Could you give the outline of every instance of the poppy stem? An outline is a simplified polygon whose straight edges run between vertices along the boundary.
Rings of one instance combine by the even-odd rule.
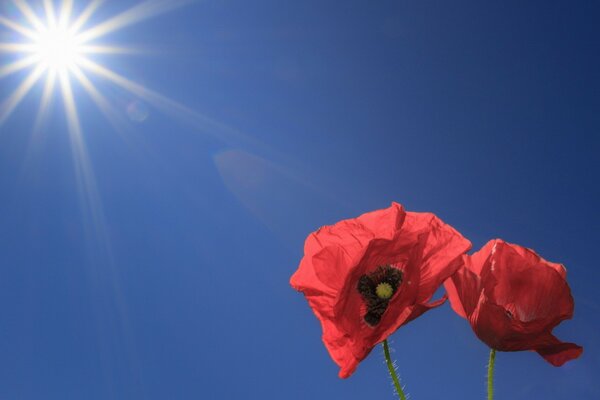
[[[396,391],[398,395],[401,400],[406,400],[406,397],[404,393],[398,377],[393,363],[390,356],[390,352],[388,343],[386,338],[383,342],[384,354],[386,362],[389,372],[394,384]]]
[[[488,400],[493,400],[493,376],[494,372],[495,360],[496,351],[495,349],[491,349],[489,358],[488,369]]]

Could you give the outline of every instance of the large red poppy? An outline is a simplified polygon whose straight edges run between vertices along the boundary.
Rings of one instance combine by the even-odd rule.
[[[341,367],[339,377],[346,378],[352,374],[360,361],[366,357],[375,345],[383,341],[398,328],[432,308],[441,305],[446,298],[429,303],[435,291],[460,265],[461,256],[472,245],[455,230],[430,213],[405,212],[401,205],[393,203],[389,208],[364,214],[357,218],[339,222],[334,225],[323,227],[308,236],[305,245],[305,254],[298,269],[292,277],[290,283],[296,289],[303,292],[322,325],[324,342],[332,358]]]
[[[552,329],[565,319],[570,319],[573,314],[574,304],[569,287],[566,281],[566,270],[562,265],[546,261],[531,250],[496,239],[489,242],[479,251],[471,256],[463,256],[464,265],[445,284],[453,309],[461,316],[468,320],[477,336],[491,348],[502,351],[534,350],[553,365],[559,366],[572,359],[579,357],[584,349],[576,344],[562,342],[551,334]]]

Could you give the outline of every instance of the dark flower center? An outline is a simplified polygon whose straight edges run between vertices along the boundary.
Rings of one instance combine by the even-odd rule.
[[[361,276],[358,282],[357,289],[364,301],[367,307],[367,311],[363,318],[366,323],[372,327],[376,326],[380,321],[389,304],[390,300],[396,292],[402,281],[403,276],[402,271],[389,265],[378,266],[376,270],[368,274]]]

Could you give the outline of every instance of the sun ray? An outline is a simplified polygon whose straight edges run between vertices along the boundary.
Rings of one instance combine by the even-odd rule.
[[[147,0],[113,17],[108,20],[93,27],[81,33],[79,36],[82,41],[90,41],[106,35],[109,33],[119,30],[125,27],[168,11],[172,9],[180,7],[197,0]]]
[[[173,105],[178,106],[179,104],[149,89],[114,72],[109,69],[87,59],[81,61],[81,66],[93,73],[108,80],[135,95],[156,106],[163,108],[168,108],[169,103],[173,103]]]
[[[94,176],[91,172],[91,168],[84,141],[81,126],[73,93],[69,77],[67,71],[62,71],[58,73],[58,78],[65,111],[67,119],[68,132],[71,143],[77,178],[80,188],[80,194],[84,195],[84,202],[90,209],[92,215],[96,215],[94,204],[95,194],[95,180]]]
[[[58,26],[62,28],[67,28],[70,20],[73,6],[73,0],[63,0],[61,10],[60,8],[60,13],[59,17]]]
[[[16,32],[33,40],[36,40],[38,36],[36,32],[22,25],[10,20],[7,18],[0,16],[0,25],[4,25],[6,27],[11,29]]]
[[[93,242],[96,248],[104,258],[101,269],[106,272],[110,278],[110,294],[118,313],[120,325],[125,337],[131,337],[131,330],[129,319],[127,303],[123,295],[121,280],[114,258],[112,246],[101,199],[90,159],[88,155],[73,93],[67,71],[60,71],[59,76],[61,92],[68,122],[69,137],[71,142],[73,158],[81,205],[85,214],[84,223],[85,232]]]
[[[83,45],[79,47],[79,51],[83,54],[140,54],[145,53],[143,50],[126,47],[118,46],[96,45]]]
[[[206,122],[221,130],[226,129],[224,125],[220,126],[215,122],[193,111],[173,100],[122,76],[111,70],[88,59],[84,59],[80,63],[82,67],[97,75],[106,79],[153,105],[158,108],[176,115],[187,117],[189,119],[201,119]]]
[[[38,58],[35,54],[16,61],[10,64],[4,66],[0,68],[0,78],[2,78],[17,72],[26,68],[34,64],[38,61]]]
[[[23,161],[22,168],[20,174],[20,181],[24,178],[27,172],[27,167],[31,162],[33,158],[43,143],[41,135],[42,133],[42,128],[47,118],[50,108],[52,94],[54,90],[56,79],[56,72],[49,72],[46,76],[43,92],[35,120],[33,130],[28,142],[27,151]]]
[[[0,52],[5,53],[31,53],[35,51],[35,46],[31,45],[32,44],[14,43],[0,43]]]
[[[27,77],[19,86],[0,106],[0,125],[11,115],[14,110],[27,94],[38,80],[41,76],[45,69],[43,66],[39,66],[31,72]]]
[[[97,187],[95,175],[88,154],[69,76],[67,71],[63,70],[58,73],[59,84],[67,119],[68,132],[72,149],[73,160],[81,199],[80,201],[86,212],[91,218],[91,228],[93,228],[95,237],[110,255],[110,243],[100,197]]]
[[[55,10],[53,5],[52,0],[44,0],[44,7],[46,15],[47,22],[49,28],[55,28],[57,24],[57,22]]]
[[[103,0],[92,0],[86,7],[72,24],[69,28],[71,32],[78,32],[85,24],[98,8],[102,4]]]
[[[62,97],[66,115],[69,134],[71,141],[74,146],[74,152],[77,156],[77,158],[82,158],[86,159],[88,157],[81,155],[86,153],[84,151],[85,148],[83,143],[81,126],[71,86],[69,77],[66,71],[61,71],[59,74],[59,80]]]
[[[51,98],[56,82],[56,71],[50,71],[46,77],[46,81],[45,82],[39,109],[36,118],[34,125],[34,134],[39,132],[48,114],[51,102]]]
[[[36,30],[40,31],[44,29],[44,25],[28,4],[23,0],[12,0],[12,1],[26,18],[34,27]]]
[[[94,102],[111,123],[115,127],[120,129],[124,124],[123,120],[112,105],[93,84],[80,68],[74,67],[71,71],[76,78],[92,99]]]
[[[119,86],[142,99],[146,102],[180,120],[186,122],[225,143],[236,146],[245,145],[251,148],[264,148],[263,144],[255,139],[223,123],[216,121],[185,106],[169,98],[124,77],[111,70],[88,59],[85,59],[80,61],[80,66],[99,76],[104,78]]]

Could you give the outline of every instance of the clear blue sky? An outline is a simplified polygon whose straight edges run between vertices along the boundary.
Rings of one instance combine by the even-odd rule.
[[[303,297],[287,284],[301,257],[304,237],[315,228],[398,202],[411,211],[432,211],[470,238],[475,250],[496,236],[534,249],[547,259],[565,264],[576,304],[575,317],[555,330],[558,337],[585,346],[583,357],[560,368],[552,367],[532,352],[497,354],[497,399],[600,399],[600,339],[599,267],[596,252],[599,244],[600,120],[600,4],[595,1],[453,1],[203,0],[155,16],[106,35],[99,42],[145,49],[145,54],[93,56],[94,61],[184,106],[145,93],[132,93],[99,76],[88,76],[117,114],[113,126],[74,77],[72,83],[86,154],[73,145],[58,88],[46,120],[34,135],[34,123],[44,85],[39,81],[0,128],[0,399],[394,399],[380,349],[376,349],[349,380],[341,380],[320,339],[321,329]],[[444,305],[398,331],[391,337],[402,380],[413,399],[483,399],[488,349],[473,336],[469,325]],[[89,20],[92,26],[140,2],[110,0]],[[5,100],[31,70],[27,69],[0,79],[0,100]],[[0,15],[24,21],[10,1],[0,0]],[[0,43],[15,37],[9,30],[0,27]],[[1,52],[2,65],[13,59]],[[87,2],[74,2],[80,11]],[[29,1],[38,10],[41,1]]]

